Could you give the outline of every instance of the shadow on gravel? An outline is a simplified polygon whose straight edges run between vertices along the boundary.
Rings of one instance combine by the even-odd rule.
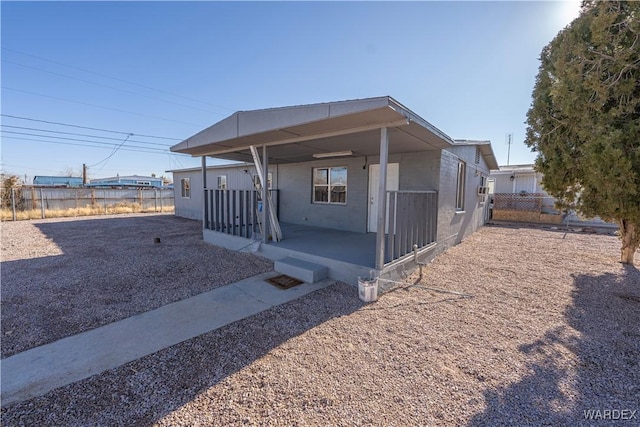
[[[558,233],[569,234],[588,234],[611,235],[615,235],[618,230],[615,226],[607,225],[579,225],[557,224],[531,223],[520,222],[498,221],[492,220],[485,225],[485,226],[497,228],[518,229],[524,229],[541,230]]]
[[[616,420],[620,426],[625,421],[632,425],[639,425],[640,419],[640,271],[631,265],[619,274],[589,275],[574,275],[573,303],[565,311],[566,325],[549,330],[542,339],[520,347],[531,361],[528,374],[518,382],[505,388],[484,392],[488,408],[469,422],[469,426],[502,425],[596,425]]]
[[[245,253],[241,254],[205,243],[202,238],[201,222],[167,215],[124,216],[119,217],[39,222],[32,224],[63,253],[51,256],[31,257],[34,251],[28,247],[16,249],[15,253],[26,258],[2,262],[1,274],[2,288],[1,339],[0,346],[3,359],[16,353],[163,306],[272,269],[272,261]],[[46,245],[46,239],[39,239],[37,245]]]
[[[149,426],[205,393],[208,389],[264,357],[287,358],[287,349],[268,355],[275,348],[325,322],[337,317],[348,315],[363,307],[352,286],[337,282],[332,286],[234,323],[74,384],[57,389],[45,395],[2,409],[2,425],[76,426],[99,425]],[[228,407],[224,387],[206,396],[208,406],[220,412],[234,413],[236,409]],[[252,403],[251,394],[268,384],[269,376],[259,371],[249,373],[254,378],[255,388],[246,391],[248,405]],[[183,426],[197,423],[196,419],[184,420]]]

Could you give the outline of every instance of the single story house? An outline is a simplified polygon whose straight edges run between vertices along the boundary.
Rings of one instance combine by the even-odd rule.
[[[533,163],[523,165],[502,165],[497,169],[491,171],[489,179],[489,186],[492,193],[540,193],[549,196],[542,187],[541,181],[543,176],[540,172],[535,171]]]
[[[303,276],[308,281],[327,275],[332,278],[355,284],[359,277],[387,279],[378,282],[383,289],[390,280],[403,276],[448,247],[458,243],[484,225],[488,218],[487,181],[490,170],[499,168],[489,141],[455,140],[390,96],[237,112],[172,147],[170,151],[202,157],[202,168],[174,171],[176,215],[203,220],[203,236],[206,242],[236,250],[251,250],[276,261],[275,269],[286,274]],[[209,157],[239,162],[234,165],[207,167]]]
[[[577,226],[589,226],[616,227],[616,224],[607,223],[598,217],[592,218],[582,218],[575,211],[571,210],[562,212],[556,206],[556,199],[545,191],[542,184],[543,174],[535,170],[533,164],[526,164],[522,165],[504,165],[495,170],[491,171],[488,181],[488,190],[493,201],[492,219],[499,220],[530,222],[553,224],[562,224]]]

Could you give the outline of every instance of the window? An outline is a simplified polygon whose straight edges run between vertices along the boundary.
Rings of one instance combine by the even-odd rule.
[[[313,169],[313,203],[346,204],[347,180],[347,167],[334,167],[332,168],[317,168]]]
[[[475,161],[476,164],[479,164],[480,162],[481,154],[481,150],[479,146],[476,146]]]
[[[226,190],[227,188],[227,175],[217,176],[217,188],[219,189]]]
[[[457,177],[456,200],[456,211],[463,211],[464,209],[465,188],[466,170],[466,165],[463,161],[459,161],[458,166]]]
[[[151,184],[151,182],[149,181],[137,181],[136,185],[150,186]]]
[[[260,178],[258,175],[254,175],[253,178],[254,187],[258,190],[261,190],[262,186],[261,188]],[[268,189],[272,189],[272,173],[268,173],[267,184],[268,182]]]
[[[190,179],[188,178],[182,178],[181,181],[181,194],[182,198],[190,198]]]

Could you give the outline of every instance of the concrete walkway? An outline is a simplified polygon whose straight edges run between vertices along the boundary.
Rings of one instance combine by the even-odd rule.
[[[335,281],[325,280],[312,284],[305,283],[286,290],[281,290],[265,282],[266,278],[276,276],[276,272],[268,272],[228,285],[113,323],[14,355],[1,361],[1,394],[2,406],[42,395],[52,390],[116,367],[192,338],[331,285]]]

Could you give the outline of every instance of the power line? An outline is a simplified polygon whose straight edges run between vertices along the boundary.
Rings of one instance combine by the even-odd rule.
[[[2,165],[0,165],[2,169],[9,168],[15,168],[31,170],[40,171],[45,171],[57,173],[58,171],[51,169],[39,168],[35,168],[27,166],[16,165],[14,164],[2,163]]]
[[[49,135],[43,135],[23,132],[9,131],[5,130],[1,130],[2,133],[7,134],[11,134],[40,137],[66,140],[83,142],[101,144],[114,146],[119,144],[114,143],[99,141],[89,141],[91,140],[73,138],[53,136]],[[166,148],[164,149],[152,147],[135,146],[131,146],[131,147],[148,149],[149,150],[166,151]],[[119,138],[118,141],[122,141]]]
[[[101,163],[104,163],[102,167],[98,169],[98,172],[102,170],[102,169],[107,163],[109,159],[115,155],[118,150],[125,144],[131,135],[130,133],[117,147],[116,146],[113,150],[106,158],[94,164],[87,166],[89,168],[96,166]]]
[[[38,139],[10,136],[5,138],[16,140],[21,140],[38,142],[56,144],[63,145],[78,146],[88,148],[95,148],[112,149],[117,144],[107,143],[103,143],[96,141],[86,141],[93,144],[104,144],[109,146],[100,146],[83,144],[71,142],[55,141],[42,140]],[[131,146],[137,148],[143,148],[141,149],[136,149],[124,147],[120,150],[135,152],[151,154],[165,154],[171,156],[175,156],[179,157],[184,155],[177,153],[172,153],[167,150],[163,150],[145,147],[139,147]],[[149,151],[151,150],[157,150],[155,151]]]
[[[84,136],[86,137],[103,139],[121,141],[121,138],[116,138],[103,136],[69,132],[58,131],[52,130],[27,127],[16,126],[0,124],[0,127],[12,128],[13,129],[30,130],[34,131],[77,136]],[[151,145],[156,145],[164,147],[168,147],[173,144],[157,143],[130,139],[129,142],[134,142]],[[23,135],[39,136],[52,137],[54,136],[25,133]],[[5,131],[3,132],[20,134],[20,132]]]
[[[39,122],[64,126],[79,128],[84,129],[100,131],[105,132],[114,133],[126,135],[133,132],[127,132],[111,130],[106,129],[83,126],[65,123],[38,119],[12,115],[4,114],[0,114],[0,116],[18,119],[36,122]],[[178,138],[174,138],[133,133],[137,136],[153,138],[180,141],[182,140]]]
[[[28,94],[37,96],[69,102],[99,108],[135,115],[145,117],[152,118],[157,120],[168,121],[191,126],[196,126],[201,127],[203,126],[198,124],[171,119],[156,116],[124,110],[112,107],[105,106],[96,104],[73,100],[61,97],[43,94],[35,92],[18,89],[6,86],[2,86],[2,89],[14,91]]]
[[[36,70],[42,72],[90,84],[110,89],[143,97],[150,99],[153,99],[170,104],[176,105],[182,107],[205,112],[222,116],[226,115],[225,114],[183,104],[167,100],[157,97],[155,97],[128,90],[115,87],[96,82],[91,81],[68,75],[47,70],[41,68],[18,63],[4,59],[2,59],[2,62]]]
[[[231,108],[184,96],[148,86],[111,76],[101,73],[66,64],[61,62],[49,59],[17,50],[9,48],[3,46],[2,49],[34,58],[66,67],[78,70],[87,73],[96,75],[121,82],[140,87],[145,89],[167,94],[176,97],[223,109],[231,111],[237,111]]]

